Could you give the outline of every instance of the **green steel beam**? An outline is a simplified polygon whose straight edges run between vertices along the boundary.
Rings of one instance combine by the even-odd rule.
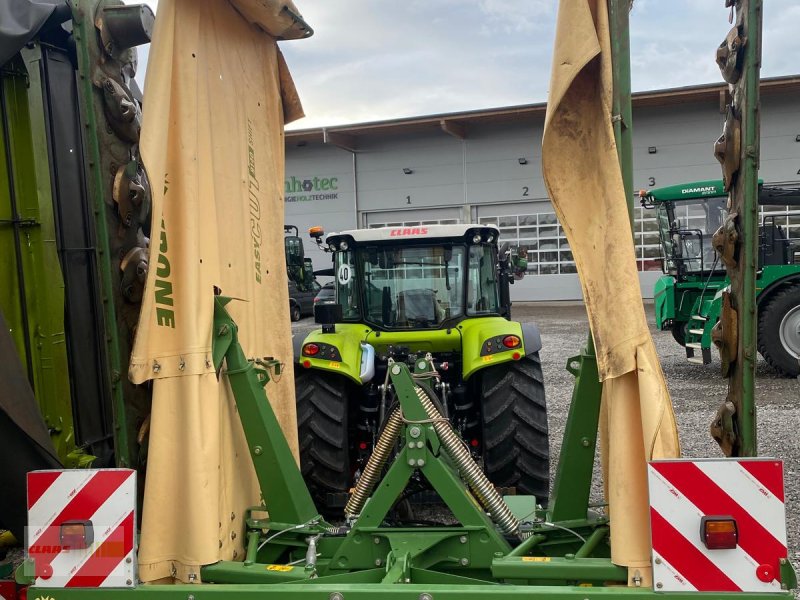
[[[610,587],[501,585],[485,584],[455,585],[449,580],[444,583],[413,583],[390,585],[375,583],[345,583],[341,577],[335,582],[327,578],[292,584],[218,584],[146,585],[135,590],[103,588],[86,589],[74,588],[28,588],[28,596],[32,598],[54,598],[58,600],[199,600],[263,600],[269,598],[308,600],[423,600],[487,600],[505,597],[542,600],[710,600],[793,600],[792,592],[766,593],[713,593],[691,592],[678,593],[656,592],[647,588]]]
[[[634,215],[633,163],[632,152],[632,115],[629,23],[629,14],[632,0],[608,0],[611,44],[613,92],[612,99],[612,117],[617,148],[627,202],[630,221],[633,227]]]
[[[491,568],[493,576],[499,579],[534,580],[547,580],[551,581],[562,580],[585,583],[599,583],[616,582],[620,584],[627,582],[627,568],[614,565],[608,559],[592,558],[509,557],[495,559]],[[531,568],[531,564],[535,564],[536,568]]]
[[[555,521],[585,519],[587,515],[596,444],[602,389],[598,374],[593,340],[590,334],[586,346],[579,356],[569,359],[567,369],[576,377],[570,409],[566,425],[550,506],[550,518]],[[610,27],[613,91],[612,96],[612,120],[632,233],[634,218],[633,164],[632,155],[632,125],[629,24],[628,15],[630,8],[630,0],[608,0]]]
[[[211,581],[218,585],[227,583],[236,584],[270,583],[277,584],[309,579],[311,574],[306,571],[303,566],[296,566],[277,564],[262,564],[257,563],[249,564],[233,561],[222,561],[202,567],[201,576],[204,581]]]
[[[586,348],[580,354],[567,360],[567,370],[575,376],[575,382],[563,438],[549,509],[549,519],[554,522],[578,520],[586,518],[588,514],[598,430],[602,389],[602,385],[599,380],[594,346],[590,335]]]
[[[112,261],[110,246],[111,233],[107,224],[107,211],[111,210],[104,200],[110,196],[107,175],[101,170],[102,160],[99,135],[105,130],[107,124],[98,120],[104,109],[91,79],[101,59],[92,56],[99,52],[94,22],[94,13],[98,4],[97,0],[73,0],[73,37],[75,41],[78,66],[78,88],[81,105],[81,121],[85,128],[85,150],[87,165],[86,180],[95,215],[94,225],[100,287],[99,291],[102,298],[105,320],[107,367],[107,383],[111,390],[114,442],[117,467],[136,467],[136,460],[132,458],[131,433],[121,379],[127,371],[127,365],[123,365],[120,336],[117,326],[117,311],[114,304],[114,291],[112,279]]]
[[[263,389],[269,379],[267,368],[279,368],[277,364],[256,368],[253,362],[247,359],[238,341],[238,328],[224,307],[231,299],[217,295],[215,299],[212,351],[215,367],[219,372],[224,356],[227,375],[235,398],[238,412],[250,450],[251,457],[261,489],[264,493],[264,502],[271,521],[298,525],[323,521],[316,508],[294,457]]]
[[[730,386],[738,400],[736,416],[738,423],[738,456],[757,456],[757,438],[755,392],[755,374],[757,358],[757,318],[756,285],[759,236],[758,205],[758,171],[760,147],[760,135],[759,118],[760,110],[759,89],[760,73],[762,0],[740,0],[737,4],[739,10],[746,9],[745,20],[745,30],[744,67],[742,77],[744,84],[744,105],[741,109],[743,130],[742,149],[743,153],[739,181],[734,193],[742,198],[742,209],[740,213],[742,238],[740,251],[741,283],[732,287],[740,306],[738,313],[740,336],[737,361],[730,379]]]

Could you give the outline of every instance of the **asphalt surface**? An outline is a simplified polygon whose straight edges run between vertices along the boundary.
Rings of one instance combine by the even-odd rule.
[[[781,378],[759,357],[757,372],[758,444],[760,455],[784,460],[789,554],[796,566],[800,563],[800,435],[800,380]],[[721,451],[708,432],[709,424],[726,395],[727,383],[719,374],[719,359],[706,367],[686,362],[684,349],[674,342],[670,333],[655,330],[651,307],[647,306],[652,333],[673,401],[684,457],[722,457]],[[572,392],[574,378],[564,368],[569,357],[576,355],[585,344],[589,332],[584,306],[579,303],[516,303],[512,311],[514,319],[537,324],[542,332],[543,348],[541,353],[547,393],[553,467],[559,454],[564,425]],[[313,319],[307,318],[293,324],[294,335],[303,335],[315,327]],[[600,477],[595,476],[593,499],[600,501],[602,495]]]

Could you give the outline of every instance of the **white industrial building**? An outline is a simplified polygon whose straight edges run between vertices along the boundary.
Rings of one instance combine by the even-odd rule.
[[[286,132],[285,223],[295,224],[302,230],[321,224],[328,231],[366,227],[468,222],[498,223],[502,238],[528,248],[529,275],[512,287],[513,300],[573,300],[581,297],[575,266],[567,241],[549,202],[541,173],[541,140],[545,103]],[[634,187],[651,188],[698,180],[721,178],[721,170],[712,153],[713,143],[721,132],[729,97],[724,85],[718,84],[635,93],[633,99]],[[761,80],[761,178],[768,183],[797,184],[800,180],[800,75]],[[661,254],[654,214],[636,206],[635,235],[643,296],[652,297],[652,284],[661,273]],[[793,237],[800,237],[800,211],[777,206],[769,210]],[[308,242],[305,247],[317,270],[329,267],[329,258]],[[586,211],[592,211],[592,198],[586,195]]]

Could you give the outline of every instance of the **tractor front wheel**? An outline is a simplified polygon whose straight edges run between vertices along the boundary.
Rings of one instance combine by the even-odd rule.
[[[758,345],[759,351],[768,363],[781,374],[788,377],[797,377],[800,373],[800,284],[794,284],[779,291],[762,306],[759,311],[758,332]]]
[[[341,516],[341,507],[335,507],[350,488],[352,479],[350,468],[348,436],[347,384],[341,377],[313,370],[309,371],[297,368],[295,382],[301,471],[320,514],[330,517]]]
[[[680,345],[685,347],[686,341],[686,337],[687,323],[680,321],[675,321],[671,327],[671,331],[673,339]]]
[[[482,375],[482,403],[481,412],[483,432],[483,457],[485,474],[496,487],[515,487],[518,494],[534,495],[539,503],[546,507],[549,494],[549,442],[547,413],[542,369],[538,353],[534,353],[519,360],[487,368]]]

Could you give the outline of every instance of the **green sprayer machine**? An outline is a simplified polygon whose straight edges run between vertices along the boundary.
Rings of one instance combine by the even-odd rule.
[[[715,327],[722,313],[723,291],[730,285],[716,240],[723,235],[720,229],[728,210],[728,198],[721,180],[695,182],[649,190],[640,192],[642,206],[657,211],[657,220],[664,257],[664,275],[655,283],[654,294],[656,324],[659,329],[671,331],[675,340],[685,347],[688,361],[703,364],[710,363]],[[762,218],[759,228],[758,260],[756,286],[758,313],[758,349],[767,362],[781,374],[792,378],[800,374],[800,240],[791,238],[773,215]],[[766,185],[759,181],[759,206],[800,207],[800,189]]]

